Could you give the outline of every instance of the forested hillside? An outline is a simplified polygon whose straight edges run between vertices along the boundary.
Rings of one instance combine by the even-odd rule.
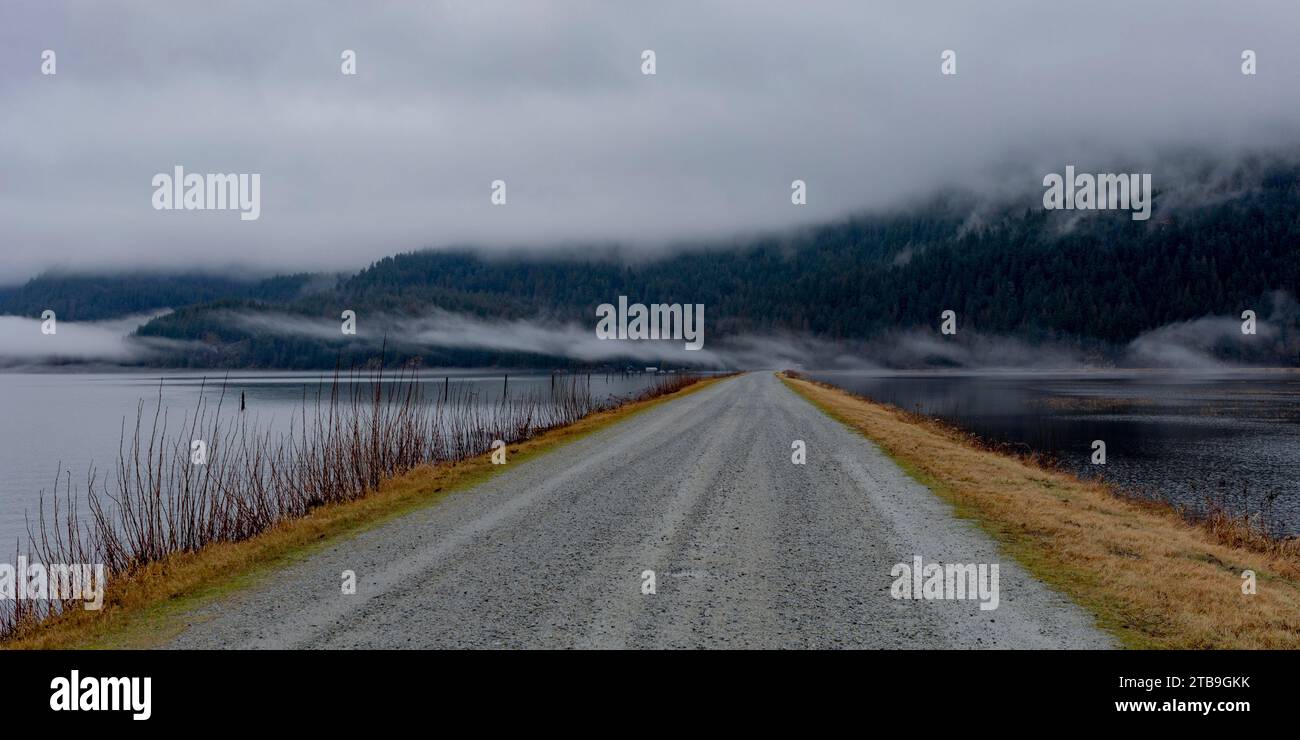
[[[724,245],[700,244],[657,260],[636,262],[543,253],[487,258],[470,251],[426,251],[385,258],[328,289],[304,292],[307,275],[249,283],[193,278],[42,279],[0,297],[5,312],[33,314],[48,306],[75,320],[164,306],[180,309],[141,328],[140,335],[203,342],[211,351],[168,358],[168,363],[266,367],[318,367],[361,358],[340,339],[264,334],[228,318],[232,312],[256,313],[271,310],[315,321],[337,322],[342,309],[353,309],[370,321],[442,311],[496,319],[523,319],[594,326],[594,307],[626,294],[632,302],[704,303],[710,342],[741,334],[790,332],[832,339],[866,339],[884,332],[936,326],[941,311],[955,310],[965,331],[1013,336],[1026,341],[1061,340],[1120,346],[1157,327],[1206,316],[1237,316],[1246,307],[1267,315],[1274,291],[1300,295],[1300,169],[1278,166],[1227,198],[1163,208],[1158,194],[1153,219],[1133,222],[1127,212],[1049,213],[1031,205],[976,209],[974,197],[947,197],[903,212],[852,219],[814,229]],[[547,360],[530,354],[409,347],[394,335],[389,358],[396,363],[416,354],[433,364],[536,364]]]
[[[103,274],[91,275],[47,273],[16,287],[0,288],[0,314],[37,317],[45,310],[54,310],[61,321],[96,321],[163,309],[234,298],[273,302],[283,302],[299,297],[312,276],[305,274],[286,275],[263,279],[239,279],[217,275],[199,274]]]

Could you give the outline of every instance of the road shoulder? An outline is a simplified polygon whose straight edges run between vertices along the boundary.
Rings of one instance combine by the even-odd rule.
[[[1300,648],[1300,566],[1293,554],[1253,550],[1221,541],[1214,533],[1188,523],[1169,509],[1126,500],[1107,486],[980,447],[969,435],[817,382],[781,375],[787,386],[832,418],[867,437],[911,476],[951,504],[959,516],[973,520],[1034,576],[1094,614],[1098,625],[1132,648]],[[1243,594],[1243,572],[1254,572],[1258,585],[1256,594]]]
[[[232,594],[256,587],[276,572],[308,558],[324,548],[399,517],[436,504],[453,492],[466,490],[503,472],[485,455],[458,463],[422,468],[385,482],[378,491],[355,501],[327,505],[246,541],[212,545],[199,552],[177,554],[127,579],[109,584],[102,611],[74,611],[50,621],[34,632],[1,646],[5,649],[143,649],[164,644],[186,629],[189,615]],[[707,378],[677,392],[591,415],[574,424],[545,432],[509,448],[511,462],[522,462],[563,447],[655,407],[699,392],[729,378]]]

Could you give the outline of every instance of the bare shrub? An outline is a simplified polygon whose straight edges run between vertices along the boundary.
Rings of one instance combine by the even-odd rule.
[[[68,473],[56,480],[48,507],[43,492],[34,524],[29,520],[26,548],[15,548],[33,563],[103,563],[109,580],[122,578],[177,553],[196,552],[214,543],[243,541],[322,505],[356,500],[375,490],[383,481],[422,466],[456,462],[488,453],[494,440],[512,444],[610,408],[675,392],[700,380],[695,374],[658,375],[650,386],[633,395],[596,401],[590,392],[590,376],[553,375],[549,388],[516,393],[506,384],[501,398],[485,402],[465,386],[441,385],[433,398],[411,366],[387,378],[383,369],[339,375],[318,385],[314,399],[304,395],[300,413],[287,430],[276,434],[247,422],[244,414],[221,414],[227,402],[225,383],[214,404],[201,391],[195,407],[173,426],[160,398],[151,417],[140,401],[133,428],[123,427],[114,474],[102,479],[92,468],[79,497]],[[79,602],[0,601],[0,640],[8,639],[65,608],[81,608]],[[207,441],[207,463],[192,463],[189,444],[198,438]]]

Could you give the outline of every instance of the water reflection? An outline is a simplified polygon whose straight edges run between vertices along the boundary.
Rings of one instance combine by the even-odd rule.
[[[1208,502],[1220,502],[1234,512],[1260,513],[1278,534],[1300,535],[1300,373],[1285,370],[1202,373],[1175,372],[986,373],[954,372],[894,373],[809,373],[811,377],[904,409],[938,417],[989,440],[1016,445],[1055,457],[1068,469],[1083,476],[1099,475],[1132,491],[1158,497],[1203,512]],[[1107,465],[1091,465],[1092,440],[1107,442]]]

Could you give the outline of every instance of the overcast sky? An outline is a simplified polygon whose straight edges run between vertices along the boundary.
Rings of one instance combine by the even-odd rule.
[[[950,185],[1040,190],[1045,172],[1148,158],[1157,148],[1186,146],[1231,154],[1245,148],[1291,146],[1300,128],[1300,2],[1154,0],[1076,3],[1002,0],[943,2],[794,2],[790,0],[574,2],[97,2],[4,0],[0,19],[0,281],[22,280],[45,268],[241,266],[302,270],[352,269],[394,252],[454,244],[543,246],[565,240],[618,240],[647,251],[666,241],[787,227],[882,207]],[[261,218],[245,222],[232,212],[155,211],[151,179],[179,164],[191,172],[260,173]],[[790,181],[808,181],[808,205],[790,205]],[[508,205],[489,204],[490,182],[507,181]],[[1240,74],[1242,50],[1258,52],[1258,76]],[[940,75],[942,50],[957,51],[957,76]],[[343,49],[357,52],[358,75],[339,73]],[[656,51],[657,75],[641,75],[641,52]],[[40,74],[44,49],[57,53],[57,75]]]

